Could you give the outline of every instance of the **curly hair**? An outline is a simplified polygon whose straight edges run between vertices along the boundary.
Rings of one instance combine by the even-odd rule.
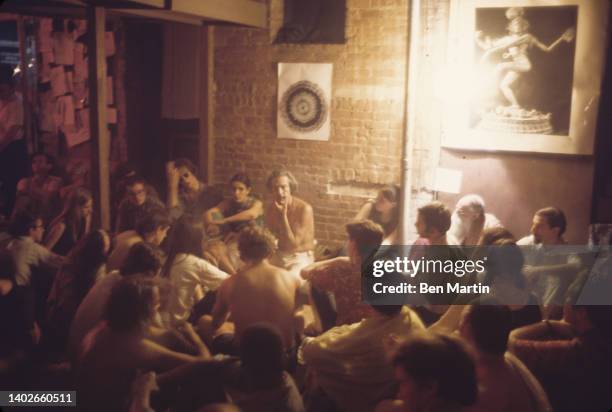
[[[243,229],[240,233],[238,239],[238,248],[242,259],[246,261],[251,261],[258,262],[272,255],[276,250],[276,244],[277,240],[273,234],[268,229],[256,226],[250,226]]]

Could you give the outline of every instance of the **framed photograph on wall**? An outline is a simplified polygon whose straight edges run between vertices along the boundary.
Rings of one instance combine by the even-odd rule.
[[[444,101],[442,146],[459,149],[591,155],[593,151],[606,47],[608,6],[608,0],[460,0],[451,2],[451,17],[449,27],[449,45],[446,69],[440,73],[437,94]]]

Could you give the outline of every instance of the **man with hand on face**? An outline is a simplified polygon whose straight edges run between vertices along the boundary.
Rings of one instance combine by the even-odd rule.
[[[267,180],[267,186],[272,198],[265,210],[265,225],[278,239],[278,250],[272,259],[272,263],[287,270],[301,282],[304,282],[299,275],[300,270],[314,261],[314,219],[311,205],[293,195],[297,188],[297,182],[291,173],[285,170],[274,170]]]
[[[166,170],[168,187],[167,208],[173,220],[176,220],[184,214],[193,216],[198,218],[202,218],[203,222],[205,218],[204,214],[208,209],[212,208],[223,200],[222,192],[213,187],[207,185],[198,178],[198,171],[196,165],[188,159],[184,158],[180,158],[166,164]]]

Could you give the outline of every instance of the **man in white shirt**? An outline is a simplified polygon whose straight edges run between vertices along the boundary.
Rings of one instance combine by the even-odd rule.
[[[271,263],[290,272],[300,283],[304,282],[299,274],[301,269],[314,262],[314,219],[312,206],[294,195],[297,189],[297,182],[291,173],[285,170],[274,170],[267,180],[267,187],[272,197],[271,202],[267,205],[264,213],[266,226],[278,239],[278,251],[271,259]]]
[[[9,230],[14,239],[9,243],[7,248],[13,257],[17,269],[15,276],[17,285],[27,287],[32,284],[32,274],[33,270],[45,267],[58,268],[63,261],[62,257],[53,253],[43,246],[39,244],[42,240],[44,232],[44,227],[42,219],[26,211],[19,211],[12,219],[10,225]]]
[[[565,303],[564,298],[570,284],[575,280],[577,273],[581,266],[580,258],[574,254],[568,254],[562,247],[567,244],[563,237],[566,227],[566,221],[564,213],[560,209],[553,207],[548,207],[535,212],[531,229],[531,235],[521,239],[516,243],[521,246],[534,246],[533,248],[524,250],[526,264],[523,270],[526,277],[543,306],[543,314],[545,318],[550,318],[553,304],[558,308]]]
[[[23,209],[16,213],[9,226],[9,231],[13,238],[8,245],[7,249],[13,258],[16,266],[15,283],[34,299],[33,303],[37,321],[42,321],[45,317],[46,300],[52,285],[53,277],[57,268],[63,263],[63,258],[55,254],[40,244],[44,233],[44,227],[42,219]]]
[[[2,65],[0,69],[0,193],[0,212],[8,216],[13,208],[17,183],[19,179],[27,173],[28,161],[27,149],[25,144],[23,123],[24,125],[23,103],[15,92],[12,75],[12,67]]]

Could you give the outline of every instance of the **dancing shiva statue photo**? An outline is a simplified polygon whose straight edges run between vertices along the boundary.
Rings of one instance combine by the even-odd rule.
[[[514,7],[506,10],[505,15],[509,22],[507,26],[508,35],[495,40],[483,35],[482,31],[477,31],[475,37],[476,43],[484,52],[480,60],[480,64],[486,64],[497,57],[502,59],[494,65],[497,87],[508,104],[484,110],[480,113],[481,121],[476,127],[482,130],[512,133],[535,134],[552,134],[551,113],[544,113],[532,107],[527,107],[521,103],[516,93],[517,83],[524,75],[533,69],[533,64],[529,54],[532,49],[536,48],[545,53],[549,53],[566,43],[572,42],[575,37],[575,28],[568,28],[554,41],[549,46],[543,43],[529,31],[530,24],[524,17],[524,9],[520,7]]]

